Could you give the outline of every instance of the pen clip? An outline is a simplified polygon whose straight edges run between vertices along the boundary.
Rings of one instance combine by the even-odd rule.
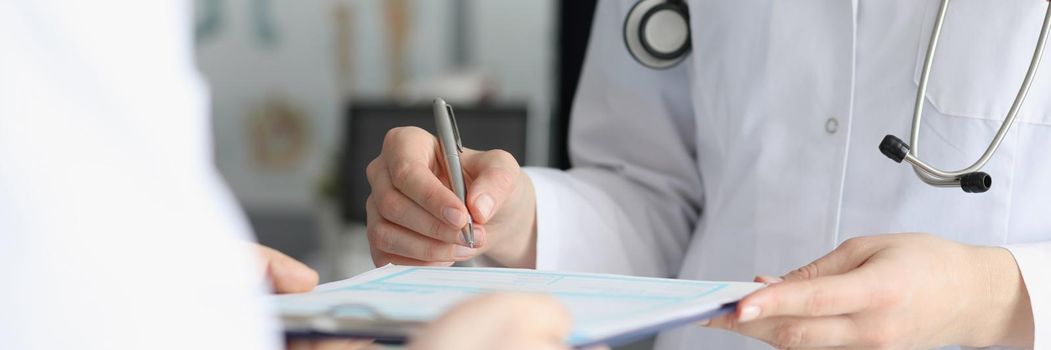
[[[446,104],[447,113],[450,119],[451,123],[456,147],[458,152],[462,153],[463,149],[456,119],[453,110],[452,105]]]

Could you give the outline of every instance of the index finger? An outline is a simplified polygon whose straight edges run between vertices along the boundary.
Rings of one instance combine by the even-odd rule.
[[[465,205],[432,171],[430,165],[436,161],[436,154],[437,141],[433,135],[419,128],[397,128],[390,131],[385,142],[383,151],[392,185],[402,193],[436,217],[441,218],[454,227],[461,228],[467,224],[468,217]]]
[[[878,289],[873,287],[879,282],[873,282],[861,268],[844,274],[799,281],[787,281],[761,289],[746,297],[740,302],[737,313],[738,321],[745,322],[779,316],[817,317],[848,314],[864,310],[870,306]]]

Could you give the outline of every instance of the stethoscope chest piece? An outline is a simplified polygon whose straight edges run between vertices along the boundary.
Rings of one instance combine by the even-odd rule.
[[[672,67],[683,61],[691,49],[690,36],[689,13],[687,6],[684,1],[654,0],[641,0],[632,7],[624,22],[623,30],[625,44],[632,57],[644,66],[656,69],[663,69]]]

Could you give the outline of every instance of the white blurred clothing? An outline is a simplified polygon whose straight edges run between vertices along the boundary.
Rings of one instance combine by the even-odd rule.
[[[193,57],[192,14],[190,1],[110,0],[17,0],[0,2],[0,286],[0,349],[275,349],[281,344],[276,322],[266,308],[263,275],[254,260],[249,229],[212,163],[206,89],[197,74]]]

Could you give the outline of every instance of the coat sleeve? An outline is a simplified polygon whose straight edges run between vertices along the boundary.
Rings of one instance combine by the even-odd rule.
[[[588,52],[572,112],[569,140],[572,169],[564,172],[546,169],[527,169],[537,191],[537,268],[657,276],[674,276],[679,269],[692,232],[701,212],[702,195],[700,175],[696,157],[695,124],[690,95],[690,59],[668,70],[648,69],[632,59],[623,42],[622,24],[632,1],[601,1],[596,11]]]
[[[1051,349],[1051,241],[1035,243],[1012,245],[1005,247],[1012,252],[1020,271],[1030,298],[1034,324],[1034,349]]]

